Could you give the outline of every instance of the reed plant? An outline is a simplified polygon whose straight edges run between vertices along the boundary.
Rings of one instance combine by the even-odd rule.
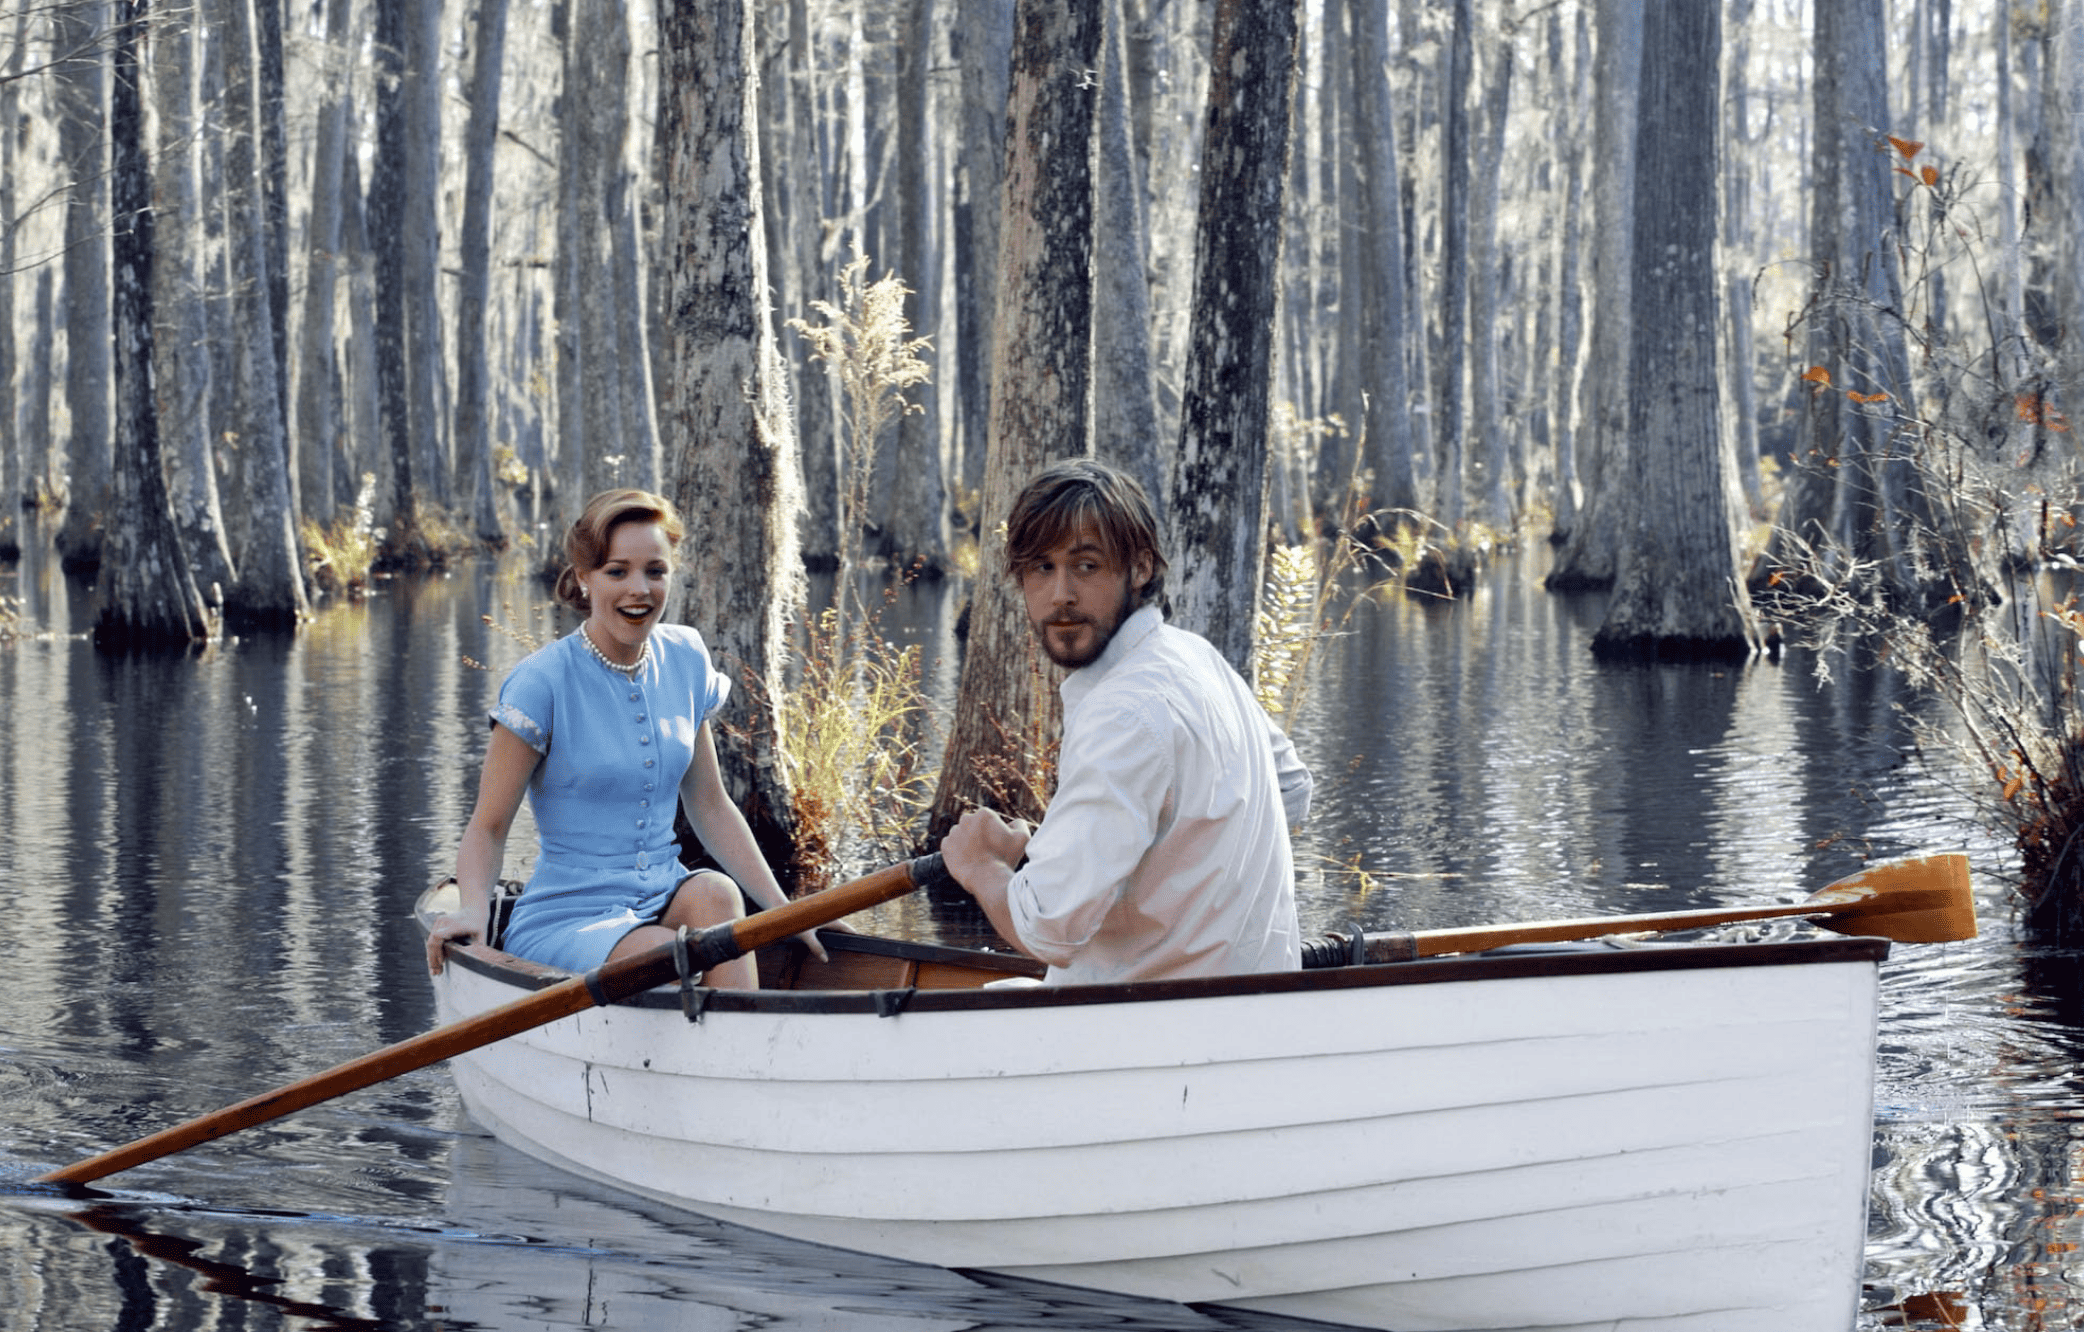
[[[518,646],[522,658],[541,649],[556,638],[555,633],[545,636],[528,627],[511,601],[502,602],[502,618],[486,614],[480,616],[480,620],[497,635]],[[461,657],[462,664],[469,669],[488,672],[494,670],[494,666],[478,661],[464,653]]]
[[[792,681],[776,704],[776,748],[790,794],[796,834],[791,869],[800,891],[822,885],[839,869],[907,853],[935,785],[936,769],[923,758],[927,716],[920,647],[895,645],[880,634],[880,616],[863,605],[852,574],[860,567],[879,439],[894,421],[924,409],[904,394],[929,379],[931,369],[920,357],[931,339],[913,337],[903,309],[909,290],[893,272],[870,281],[868,255],[858,252],[838,273],[839,300],[810,302],[824,323],[792,318],[788,324],[838,377],[846,405],[840,479],[840,549],[833,603],[801,627]]]
[[[923,754],[927,705],[922,686],[922,654],[918,644],[899,646],[881,637],[878,616],[846,622],[836,606],[827,608],[802,629],[795,680],[777,703],[777,752],[788,785],[796,827],[791,869],[800,893],[826,885],[839,870],[908,854],[920,819],[932,798],[937,772]]]
[[[366,471],[362,475],[353,509],[324,525],[308,517],[300,521],[299,534],[310,579],[321,593],[340,596],[356,596],[365,593],[387,534],[375,525],[373,501],[376,475]]]
[[[1035,702],[1026,716],[1009,719],[991,712],[986,718],[1000,741],[987,752],[972,756],[973,772],[985,795],[987,805],[1007,818],[1040,822],[1055,790],[1061,741],[1061,700],[1051,668],[1045,667],[1042,651],[1032,637],[1026,639],[1027,696]]]
[[[866,524],[878,442],[887,425],[906,414],[925,410],[904,397],[905,390],[928,381],[930,369],[917,353],[930,348],[930,338],[912,338],[903,303],[910,291],[893,273],[868,281],[869,258],[858,250],[854,259],[839,270],[840,302],[812,301],[810,306],[827,321],[818,325],[798,317],[787,322],[808,344],[812,357],[831,365],[839,378],[847,406],[840,489],[842,590],[848,585],[844,575],[859,564],[862,531]]]
[[[1305,542],[1276,545],[1270,553],[1267,581],[1256,616],[1251,676],[1259,702],[1284,730],[1290,724],[1307,691],[1313,659],[1322,641],[1339,633],[1362,602],[1399,582],[1400,574],[1417,566],[1425,529],[1423,516],[1370,510],[1357,460],[1362,450],[1355,449],[1356,465],[1339,498],[1339,508],[1320,525],[1324,535]],[[1351,587],[1355,573],[1370,569],[1387,570],[1389,575],[1361,588]],[[1299,437],[1315,438],[1331,432],[1300,423],[1289,426]],[[1392,539],[1400,546],[1390,555]]]

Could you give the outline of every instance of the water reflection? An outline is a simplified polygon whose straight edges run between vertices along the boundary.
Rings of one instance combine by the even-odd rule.
[[[1589,656],[1600,603],[1541,591],[1533,555],[1453,604],[1392,598],[1362,607],[1335,641],[1293,727],[1319,778],[1318,812],[1302,843],[1305,927],[1420,928],[1794,898],[1854,870],[1867,855],[1966,848],[1975,860],[1985,937],[1968,944],[1898,947],[1885,973],[1865,1325],[2070,1326],[2079,1258],[2079,954],[2021,947],[2001,878],[2004,851],[1972,827],[1964,799],[1914,762],[1900,679],[1847,661],[1823,684],[1803,657],[1739,668],[1608,668]],[[298,637],[228,641],[190,659],[106,658],[62,633],[0,649],[0,1178],[17,1181],[419,1032],[432,1016],[408,907],[453,854],[484,747],[483,709],[504,670],[557,624],[536,584],[478,570],[388,585],[374,602],[329,611]],[[953,1276],[770,1242],[591,1191],[471,1133],[444,1071],[433,1068],[133,1172],[94,1210],[25,1193],[0,1199],[0,1308],[36,1310],[42,1326],[614,1326],[1211,1327],[1201,1314],[1096,1298],[1062,1303]],[[955,584],[930,584],[892,599],[881,629],[921,645],[942,697],[953,696]],[[9,589],[46,625],[83,631],[89,592],[31,555]],[[873,928],[965,942],[983,929],[966,904],[918,897],[884,905]]]
[[[108,1326],[131,1329],[290,1325],[352,1332],[408,1328],[776,1329],[780,1332],[994,1332],[999,1329],[1118,1329],[1122,1332],[1291,1332],[1302,1325],[1255,1315],[1199,1312],[1172,1305],[902,1264],[780,1239],[667,1211],[566,1176],[482,1137],[466,1135],[453,1144],[440,1224],[284,1211],[230,1211],[177,1200],[62,1202],[27,1196],[0,1213],[0,1239],[33,1270],[62,1273],[63,1284],[27,1283],[9,1308],[30,1320],[8,1325],[70,1327],[98,1321],[97,1310],[110,1310]]]

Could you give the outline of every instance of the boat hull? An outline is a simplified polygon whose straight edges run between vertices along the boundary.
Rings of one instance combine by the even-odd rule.
[[[1662,1328],[1841,1332],[1855,1320],[1871,1147],[1878,940],[1714,947],[1578,948],[1151,987],[919,989],[912,986],[714,997],[692,1023],[669,993],[581,1013],[451,1061],[468,1112],[503,1141],[559,1167],[679,1207],[781,1235],[903,1259],[1149,1297],[1413,1332],[1431,1329],[1593,1327],[1650,1319]],[[476,949],[436,982],[444,1021],[511,1000],[530,979]]]

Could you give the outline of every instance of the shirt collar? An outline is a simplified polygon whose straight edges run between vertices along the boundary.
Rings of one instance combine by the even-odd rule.
[[[1067,711],[1100,683],[1113,668],[1132,652],[1163,623],[1163,613],[1156,605],[1148,605],[1138,609],[1123,621],[1099,657],[1087,665],[1069,673],[1060,685],[1060,692]]]

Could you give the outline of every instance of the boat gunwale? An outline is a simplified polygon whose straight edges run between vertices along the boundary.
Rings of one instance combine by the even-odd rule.
[[[746,1012],[778,1014],[954,1012],[1115,1004],[1510,979],[1853,962],[1878,964],[1890,954],[1890,940],[1854,936],[1769,942],[1523,945],[1486,952],[1387,963],[1241,975],[1093,985],[925,988],[701,990],[703,1014]],[[856,934],[827,934],[827,950],[876,954],[1004,971],[1010,978],[1031,974],[1032,962],[1012,955]],[[548,968],[482,944],[450,948],[449,963],[519,989],[540,990],[571,980],[575,973]],[[615,1006],[679,1011],[682,997],[673,988],[659,988],[617,1000]],[[801,948],[791,941],[776,947]]]

